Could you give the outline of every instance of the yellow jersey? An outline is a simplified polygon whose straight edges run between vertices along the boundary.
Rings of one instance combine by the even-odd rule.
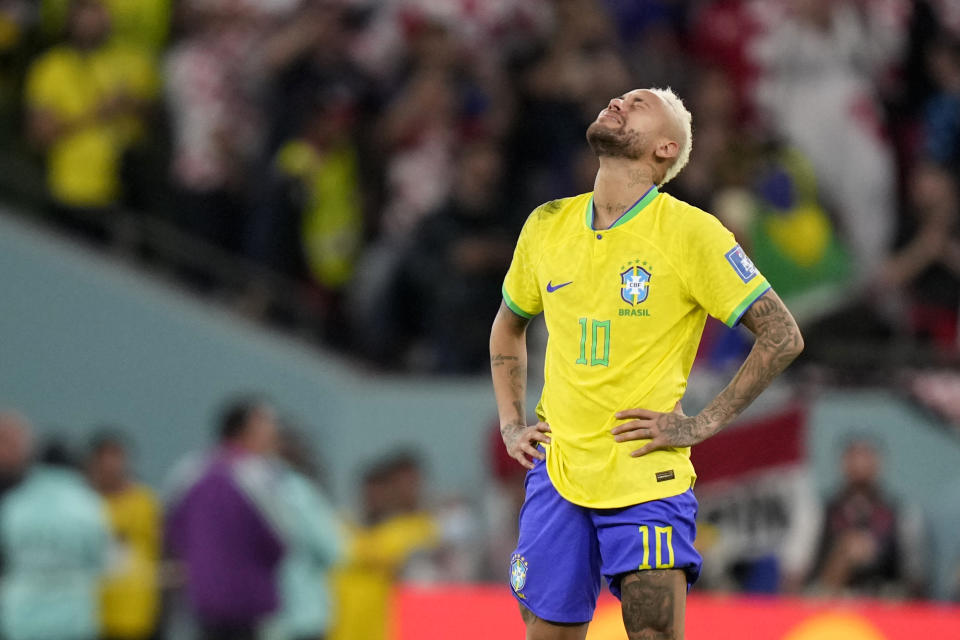
[[[359,638],[366,640],[386,640],[389,636],[391,595],[400,571],[414,553],[434,548],[439,542],[438,525],[433,517],[425,513],[413,513],[392,517],[370,528],[356,528],[347,535],[349,541],[346,562],[342,567],[335,571],[333,580],[336,605],[331,640],[351,640]]]
[[[677,495],[691,488],[696,478],[688,447],[659,450],[637,459],[628,455],[647,441],[616,442],[610,430],[623,421],[615,419],[615,412],[633,407],[669,413],[683,396],[708,313],[733,327],[751,304],[771,287],[716,217],[652,188],[608,229],[593,229],[593,193],[545,203],[532,213],[523,227],[503,288],[503,300],[514,313],[529,318],[543,312],[549,334],[541,399],[537,408],[538,418],[550,424],[552,445],[547,446],[547,471],[558,492],[572,503],[594,508],[616,508]]]
[[[159,563],[160,557],[161,518],[159,505],[152,491],[143,485],[134,485],[120,493],[104,496],[114,539],[114,549],[112,567],[105,577],[101,590],[101,607],[102,629],[107,637],[126,638],[148,637],[154,631],[158,621],[160,605]]]
[[[110,44],[89,52],[82,52],[65,45],[55,47],[40,55],[31,65],[26,78],[25,101],[29,109],[49,111],[62,124],[71,127],[70,132],[54,142],[47,155],[47,181],[50,192],[59,203],[75,207],[98,208],[115,204],[120,195],[120,172],[122,155],[129,146],[143,135],[144,124],[136,117],[116,117],[106,121],[95,117],[104,100],[121,92],[142,100],[152,100],[157,94],[159,81],[153,61],[137,48]]]

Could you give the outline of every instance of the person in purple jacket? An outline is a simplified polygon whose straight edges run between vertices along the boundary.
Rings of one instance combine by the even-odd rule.
[[[166,525],[168,551],[183,564],[188,604],[200,628],[202,640],[256,640],[261,623],[278,608],[277,568],[284,554],[285,519],[277,500],[272,499],[280,476],[271,458],[276,446],[278,428],[273,409],[264,400],[244,399],[231,404],[223,413],[219,426],[219,446],[208,459],[195,478],[171,505]]]

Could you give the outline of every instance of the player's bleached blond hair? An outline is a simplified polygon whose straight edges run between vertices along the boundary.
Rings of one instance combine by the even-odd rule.
[[[692,115],[683,103],[682,99],[669,87],[665,88],[649,88],[650,92],[658,96],[664,103],[673,117],[678,129],[681,133],[682,139],[677,141],[679,150],[672,165],[667,170],[662,180],[658,186],[662,186],[677,176],[688,163],[693,146]]]

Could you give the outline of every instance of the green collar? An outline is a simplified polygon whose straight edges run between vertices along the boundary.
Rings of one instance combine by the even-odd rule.
[[[634,217],[656,198],[659,193],[657,186],[653,185],[645,194],[624,213],[609,227],[604,230],[609,230],[626,223]],[[586,208],[586,216],[585,221],[588,229],[595,230],[594,227],[594,198],[592,193]]]

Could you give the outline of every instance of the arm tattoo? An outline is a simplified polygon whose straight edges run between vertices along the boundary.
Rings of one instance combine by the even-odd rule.
[[[750,307],[743,319],[743,323],[757,338],[747,358],[731,382],[697,417],[693,430],[702,440],[716,432],[735,418],[799,355],[803,348],[803,339],[791,314],[777,294],[770,290]]]
[[[700,417],[692,418],[677,414],[665,414],[658,419],[659,430],[663,433],[668,434],[673,446],[680,447],[692,446],[700,442],[710,435],[707,431],[708,424],[701,424]]]
[[[670,574],[674,571],[651,570],[633,574],[624,578],[621,584],[622,610],[624,625],[630,640],[673,640],[675,633],[676,608],[678,604],[675,595],[675,582]]]
[[[518,361],[519,357],[518,356],[499,354],[499,353],[491,357],[491,366],[496,367],[501,366],[509,362],[514,361]]]
[[[529,321],[512,312],[505,304],[501,305],[491,336],[491,369],[501,424],[501,433],[505,442],[509,445],[526,426],[526,415],[525,406],[527,371],[525,340],[525,331]]]

